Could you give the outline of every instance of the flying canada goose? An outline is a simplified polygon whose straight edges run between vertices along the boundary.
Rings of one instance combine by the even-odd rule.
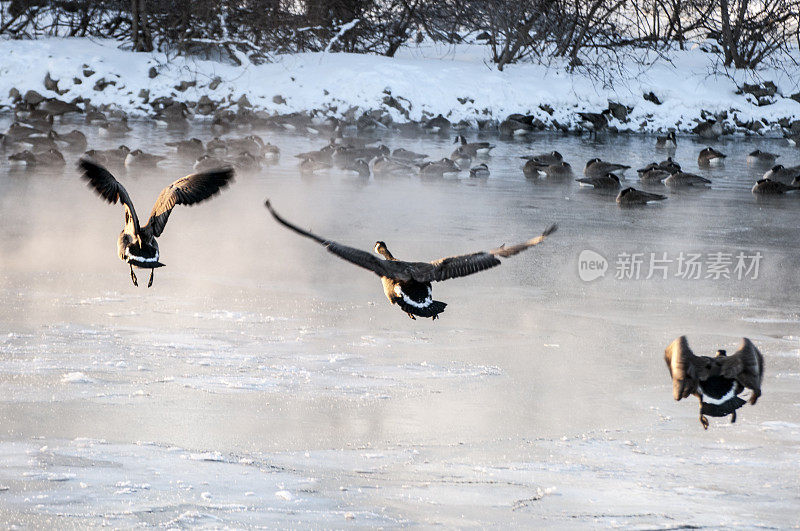
[[[177,180],[167,187],[163,189],[156,201],[146,225],[141,226],[130,197],[125,189],[107,169],[83,157],[79,162],[79,167],[84,171],[82,176],[101,197],[111,204],[122,203],[125,211],[125,226],[119,236],[118,243],[118,255],[121,260],[129,264],[131,278],[134,285],[138,286],[137,279],[132,267],[151,269],[148,287],[153,283],[153,269],[164,266],[160,261],[159,247],[156,238],[162,234],[173,208],[177,205],[192,205],[203,201],[215,195],[222,189],[229,185],[234,175],[232,168],[222,168],[207,172],[192,174]]]
[[[764,365],[762,354],[748,338],[743,338],[738,350],[732,356],[727,356],[725,350],[718,350],[716,357],[696,356],[692,351],[685,336],[680,336],[665,349],[665,360],[672,378],[674,399],[678,401],[693,394],[700,399],[700,421],[704,429],[708,429],[708,420],[705,415],[720,417],[731,415],[731,422],[736,422],[736,410],[746,403],[738,395],[746,388],[751,389],[752,393],[749,402],[753,406],[761,394],[761,384],[763,379]]]
[[[710,147],[708,147],[700,151],[698,158],[698,166],[705,166],[718,165],[722,163],[726,155],[721,152]]]
[[[617,172],[622,173],[631,166],[626,165],[606,162],[598,158],[595,158],[588,161],[584,169],[584,175],[588,177],[602,177],[609,173],[615,173]]]
[[[774,164],[779,155],[773,153],[765,152],[757,149],[749,153],[746,160],[748,164],[759,164],[770,165]]]
[[[704,187],[711,184],[711,180],[698,175],[680,171],[671,175],[663,181],[665,185],[674,188],[689,187],[700,186]]]
[[[798,190],[796,186],[792,185],[788,185],[782,182],[769,179],[761,179],[756,182],[751,191],[753,194],[776,195]]]
[[[620,178],[612,173],[609,173],[604,176],[592,177],[588,177],[577,179],[575,180],[582,185],[590,185],[597,189],[616,189],[620,187]]]
[[[662,137],[661,136],[657,137],[656,144],[656,149],[674,149],[677,147],[677,143],[676,136],[674,131],[669,131],[667,135]]]
[[[463,135],[457,135],[455,139],[454,143],[460,143],[458,150],[472,158],[474,158],[479,155],[487,155],[496,146],[487,142],[478,142],[468,143]]]
[[[645,205],[649,202],[656,201],[660,201],[668,198],[664,195],[646,192],[630,187],[628,187],[620,191],[616,198],[617,204],[622,207],[627,206]]]
[[[542,242],[558,228],[555,224],[549,226],[542,235],[517,245],[508,247],[504,246],[488,251],[444,258],[431,262],[408,262],[395,259],[382,240],[375,243],[374,251],[384,257],[381,259],[370,253],[331,241],[299,228],[278,215],[268,199],[264,204],[276,221],[295,232],[321,244],[331,253],[362,268],[370,270],[381,277],[385,295],[392,304],[396,304],[413,319],[417,316],[435,319],[445,310],[446,303],[433,300],[431,282],[466,276],[501,264],[499,257],[504,258],[515,255]]]

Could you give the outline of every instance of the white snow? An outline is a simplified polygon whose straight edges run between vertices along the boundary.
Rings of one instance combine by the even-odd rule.
[[[569,73],[562,67],[524,63],[508,66],[501,72],[489,64],[485,47],[468,44],[445,48],[429,44],[403,49],[394,57],[338,53],[305,53],[275,56],[273,63],[240,67],[192,58],[167,56],[161,53],[135,53],[119,49],[115,41],[72,38],[49,38],[30,41],[2,40],[5,54],[0,71],[0,103],[11,103],[7,96],[10,89],[34,89],[46,96],[58,96],[44,89],[43,80],[48,71],[65,92],[61,99],[90,98],[93,104],[113,104],[136,114],[150,113],[151,109],[139,95],[146,90],[151,100],[162,95],[195,102],[204,94],[215,101],[230,103],[245,95],[255,107],[278,113],[317,109],[339,116],[350,109],[385,109],[395,121],[419,120],[441,113],[452,121],[502,118],[513,112],[531,113],[546,123],[577,124],[576,112],[605,110],[610,100],[634,108],[625,124],[612,119],[610,124],[624,130],[661,131],[673,126],[684,132],[692,128],[703,110],[712,113],[735,110],[726,120],[731,125],[734,113],[743,122],[762,118],[772,123],[781,118],[800,119],[800,103],[787,98],[799,90],[800,67],[787,60],[784,71],[766,68],[757,72],[737,71],[714,75],[708,74],[715,58],[696,46],[668,53],[669,62],[662,60],[644,70],[631,64],[611,87],[600,87],[583,73]],[[772,79],[778,86],[780,95],[773,104],[759,107],[750,101],[750,95],[736,94],[739,84]],[[383,103],[388,94],[398,99],[408,115]],[[183,80],[197,81],[197,85],[181,93],[174,88]],[[653,91],[663,103],[659,106],[643,99],[642,95]],[[93,87],[102,79],[116,83],[98,92]],[[218,76],[223,81],[213,90],[207,85]],[[160,74],[151,80],[147,73],[154,66]],[[554,109],[552,116],[539,107],[546,105]],[[283,97],[286,103],[273,103],[274,95]],[[93,73],[86,78],[83,65]],[[762,132],[776,134],[777,130]]]

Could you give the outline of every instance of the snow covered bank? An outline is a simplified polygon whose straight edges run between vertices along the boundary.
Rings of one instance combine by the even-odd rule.
[[[682,51],[644,71],[631,67],[629,77],[617,80],[613,88],[596,87],[586,75],[568,73],[561,69],[530,64],[510,65],[501,73],[485,60],[483,47],[439,48],[433,45],[405,49],[395,58],[370,55],[315,53],[277,56],[274,63],[242,67],[157,53],[147,54],[119,50],[116,42],[50,38],[31,41],[1,41],[5,54],[0,66],[0,104],[12,105],[11,90],[35,90],[48,97],[65,99],[87,98],[95,105],[110,104],[137,115],[153,114],[152,101],[162,96],[189,103],[191,109],[207,112],[230,106],[236,111],[240,105],[279,114],[316,110],[323,114],[355,120],[365,111],[373,111],[384,122],[420,121],[441,113],[455,123],[466,120],[476,127],[480,120],[502,120],[512,112],[535,116],[539,127],[566,129],[578,128],[577,111],[603,111],[613,102],[616,116],[610,117],[610,126],[622,131],[653,132],[674,128],[688,132],[702,119],[711,115],[723,120],[727,130],[776,136],[800,119],[800,67],[787,65],[787,71],[733,72],[733,78],[709,74],[713,57],[696,47]],[[739,90],[746,83],[755,83],[773,81],[778,92],[759,98]],[[44,80],[48,72],[59,93],[45,89]]]

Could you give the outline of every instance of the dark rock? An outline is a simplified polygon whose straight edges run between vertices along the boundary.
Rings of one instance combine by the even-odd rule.
[[[151,79],[155,78],[158,74],[156,67],[151,67],[148,72],[148,77]]]
[[[463,105],[467,103],[467,102],[472,103],[474,103],[474,99],[467,97],[460,97],[456,99]]]
[[[272,99],[273,103],[274,103],[278,105],[286,104],[286,100],[280,95],[275,95]]]
[[[217,106],[207,95],[204,95],[198,100],[196,108],[198,113],[202,115],[208,115],[213,114]]]
[[[22,99],[24,103],[34,106],[40,103],[45,100],[44,96],[33,90],[28,90],[24,95]]]
[[[80,78],[76,77],[74,78],[73,79],[73,83],[77,85],[78,85],[82,84],[82,80]]]
[[[111,85],[116,86],[116,81],[107,81],[105,78],[101,78],[95,83],[94,88],[95,91],[103,91],[107,86]]]
[[[793,133],[800,133],[800,120],[793,120],[788,126],[788,127],[792,132]]]
[[[214,77],[210,83],[209,82],[208,88],[211,90],[216,90],[219,85],[221,84],[222,80],[220,77]]]
[[[800,92],[793,94],[790,97],[790,99],[797,101],[799,104],[800,102]]]
[[[139,91],[138,98],[140,99],[144,102],[142,103],[148,103],[149,99],[150,93],[148,89],[142,89]]]
[[[767,81],[760,84],[749,84],[745,83],[740,89],[741,92],[753,95],[757,99],[774,96],[777,92],[777,86],[771,81]]]
[[[184,92],[189,88],[194,87],[197,85],[197,81],[187,81],[185,80],[180,82],[180,84],[175,86],[174,88],[180,92]]]
[[[554,110],[550,105],[546,104],[541,104],[543,105],[539,105],[539,109],[540,109],[548,114],[552,116],[554,112]]]
[[[49,90],[60,94],[58,87],[58,81],[52,79],[48,71],[44,79],[44,86],[46,90]]]
[[[651,91],[650,92],[643,95],[643,98],[647,101],[649,101],[657,105],[661,105],[662,103],[658,97]]]
[[[85,77],[90,77],[95,74],[95,71],[92,70],[88,68],[84,68],[83,71],[84,78]]]
[[[235,103],[237,105],[241,108],[243,108],[248,107],[246,108],[252,107],[252,106],[248,99],[246,95],[243,94]]]
[[[14,88],[11,88],[9,92],[9,98],[13,101],[11,102],[15,103],[21,100],[21,94],[18,89]]]

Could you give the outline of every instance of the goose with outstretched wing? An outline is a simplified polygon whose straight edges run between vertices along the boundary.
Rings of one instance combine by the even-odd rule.
[[[160,262],[159,248],[156,238],[162,234],[173,208],[177,205],[192,205],[203,201],[215,195],[230,184],[234,175],[232,168],[223,168],[182,177],[163,189],[156,201],[146,225],[141,225],[128,192],[106,168],[86,158],[82,158],[78,165],[83,172],[82,176],[101,197],[111,204],[122,203],[125,213],[125,225],[118,239],[118,253],[121,260],[129,264],[131,276],[134,285],[139,286],[133,267],[151,270],[148,287],[152,286],[154,269],[165,265]]]
[[[732,356],[727,356],[725,350],[718,350],[716,357],[698,356],[692,352],[685,336],[680,336],[671,343],[665,351],[665,360],[672,378],[674,399],[678,401],[691,395],[697,396],[700,401],[700,420],[705,430],[709,424],[706,416],[722,417],[731,415],[731,422],[736,422],[736,410],[746,403],[739,395],[746,388],[751,390],[750,404],[754,405],[761,394],[761,387],[764,371],[764,363],[762,354],[749,339],[743,338],[738,350]]]
[[[384,258],[381,258],[368,252],[343,245],[316,235],[300,228],[281,217],[274,209],[269,200],[264,204],[275,219],[281,224],[299,234],[322,244],[331,253],[358,266],[371,271],[381,277],[385,295],[392,304],[396,304],[413,319],[417,316],[435,319],[445,310],[446,303],[434,300],[432,296],[432,282],[470,275],[496,266],[501,263],[500,259],[515,255],[542,242],[558,228],[555,224],[551,225],[539,236],[517,245],[500,247],[492,250],[444,258],[430,262],[410,262],[398,260],[391,254],[384,242],[377,241],[373,250]]]

